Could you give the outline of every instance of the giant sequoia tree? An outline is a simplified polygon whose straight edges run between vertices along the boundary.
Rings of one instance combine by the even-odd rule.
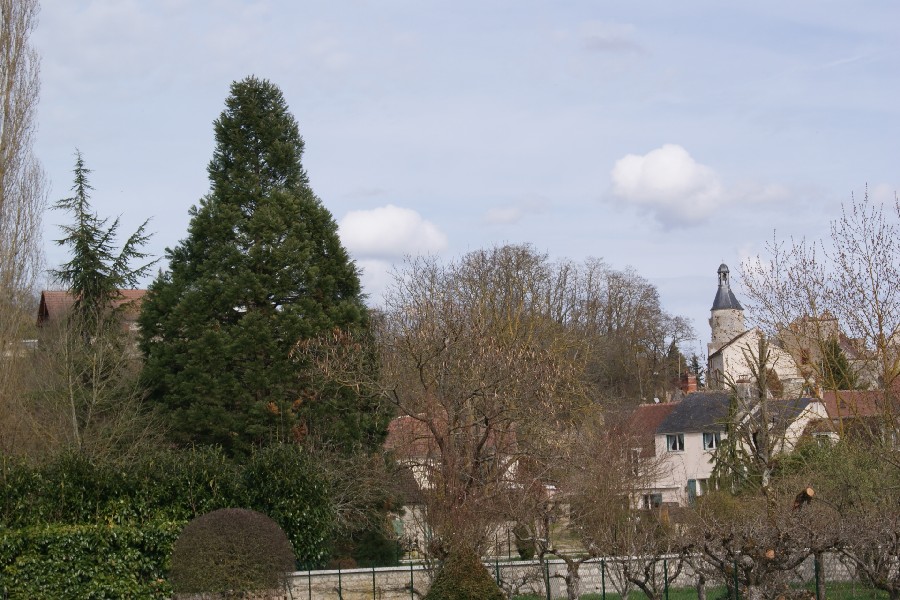
[[[216,148],[208,169],[212,189],[192,210],[188,236],[176,248],[167,250],[171,271],[160,275],[149,290],[141,315],[142,347],[146,354],[145,379],[155,399],[169,414],[174,441],[220,444],[233,453],[244,453],[250,446],[276,440],[298,439],[311,434],[346,443],[370,443],[377,439],[378,419],[359,399],[344,392],[332,392],[306,376],[305,365],[290,356],[297,339],[306,339],[332,329],[364,327],[367,320],[356,267],[340,243],[334,218],[312,191],[301,162],[304,144],[279,88],[267,81],[251,77],[233,84],[225,109],[215,124]]]

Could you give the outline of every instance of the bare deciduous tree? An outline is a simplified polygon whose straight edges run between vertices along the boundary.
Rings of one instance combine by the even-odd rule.
[[[46,193],[44,174],[32,151],[39,90],[39,58],[29,39],[36,25],[38,10],[38,0],[0,0],[0,312],[3,316],[0,320],[0,452],[9,452],[22,448],[27,439],[27,416],[21,405],[24,372],[28,356],[23,350],[22,341],[33,321],[34,282],[40,266],[40,224]]]
[[[94,334],[86,341],[81,327],[73,323],[74,316],[46,326],[40,333],[40,347],[32,354],[32,368],[35,374],[30,384],[34,399],[28,406],[35,424],[32,430],[46,452],[67,449],[97,458],[129,461],[160,442],[162,427],[158,419],[146,408],[144,388],[138,383],[141,361],[133,336],[122,329],[121,313],[104,310],[91,317]]]
[[[743,280],[752,317],[771,335],[783,341],[787,347],[811,345],[816,352],[800,357],[814,383],[826,389],[834,384],[833,367],[821,358],[828,354],[830,345],[840,333],[838,326],[844,330],[862,357],[857,366],[861,380],[867,380],[882,393],[878,405],[883,417],[880,432],[886,440],[895,437],[898,430],[897,388],[900,383],[900,202],[896,198],[892,206],[882,204],[866,194],[862,199],[854,197],[842,209],[840,217],[832,221],[830,235],[819,240],[781,241],[776,239],[768,245],[766,255],[743,265]]]
[[[300,350],[311,354],[326,377],[377,393],[406,419],[410,445],[419,450],[402,454],[422,486],[428,524],[434,540],[431,552],[442,554],[458,544],[480,549],[492,539],[494,526],[505,518],[505,498],[517,484],[518,460],[523,456],[542,457],[553,453],[579,408],[593,400],[585,382],[584,338],[571,324],[574,318],[571,304],[573,268],[568,264],[552,265],[546,257],[525,246],[509,246],[470,253],[447,267],[430,258],[411,259],[396,278],[377,323],[380,359],[377,371],[367,364],[357,364],[359,341],[338,332],[317,344],[304,344]]]

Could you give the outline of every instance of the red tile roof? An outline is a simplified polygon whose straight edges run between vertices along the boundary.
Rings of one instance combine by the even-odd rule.
[[[823,400],[829,417],[833,420],[848,418],[863,418],[884,415],[885,401],[884,392],[875,390],[854,391],[826,391],[823,395]]]
[[[679,403],[674,402],[670,403],[644,404],[638,406],[629,417],[626,424],[626,430],[629,435],[634,436],[635,442],[640,444],[642,457],[654,456],[654,437],[659,426],[671,413]]]
[[[76,298],[67,291],[61,290],[44,290],[41,294],[41,298],[37,318],[37,324],[41,326],[55,321],[69,311],[74,304]],[[113,301],[113,307],[124,307],[123,314],[126,323],[131,323],[136,321],[140,312],[141,303],[146,293],[145,289],[120,289],[118,298]]]

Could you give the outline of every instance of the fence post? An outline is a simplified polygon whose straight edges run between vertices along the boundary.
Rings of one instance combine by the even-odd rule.
[[[664,580],[664,594],[665,600],[669,600],[669,586],[667,564],[667,559],[663,558]]]
[[[339,564],[338,566],[338,595],[339,599],[343,599],[342,592],[342,581],[341,568]]]
[[[821,591],[823,587],[821,579],[822,575],[821,569],[820,558],[821,555],[818,553],[814,553],[814,570],[815,578],[816,600],[826,600],[821,597]]]
[[[497,586],[500,587],[500,582],[501,582],[500,578],[499,567],[499,560],[497,556],[495,556],[495,574]]]
[[[551,592],[549,570],[549,563],[545,561],[544,565],[545,569],[545,582],[546,596],[546,600],[552,600],[551,596]]]
[[[373,600],[376,600],[377,596],[376,587],[376,581],[375,568],[373,565],[372,569],[372,573],[373,595]]]
[[[308,568],[307,572],[308,580],[308,600],[312,600],[311,587],[311,572]]]
[[[605,579],[605,559],[601,559],[601,596],[602,600],[606,600]]]
[[[412,561],[410,561],[410,600],[414,600],[414,578],[413,565]]]

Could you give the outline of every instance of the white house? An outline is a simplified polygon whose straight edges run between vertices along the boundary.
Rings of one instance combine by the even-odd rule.
[[[665,503],[685,506],[707,491],[714,468],[715,451],[726,437],[729,423],[733,419],[736,430],[752,430],[759,419],[761,403],[733,399],[731,392],[717,391],[688,393],[680,402],[656,405],[643,405],[635,411],[631,421],[646,431],[648,424],[656,422],[653,434],[653,454],[642,453],[644,462],[652,462],[652,477],[645,481],[638,501],[643,508],[652,508]],[[783,400],[767,399],[769,415],[766,425],[773,437],[775,453],[792,451],[810,424],[827,419],[825,405],[813,397]]]

